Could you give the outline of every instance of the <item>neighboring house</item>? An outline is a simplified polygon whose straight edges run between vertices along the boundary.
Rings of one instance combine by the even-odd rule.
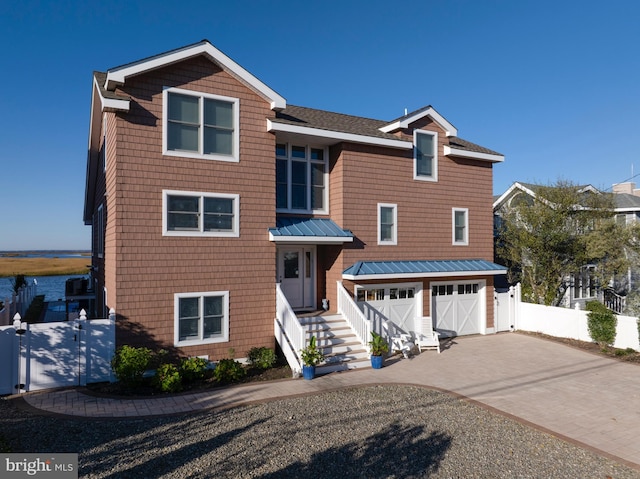
[[[612,306],[614,310],[620,312],[624,305],[623,297],[638,281],[640,272],[629,270],[626,276],[619,278],[608,287],[601,288],[594,279],[594,272],[598,265],[591,264],[583,266],[579,272],[567,272],[568,288],[561,303],[562,306],[584,308],[587,301],[596,299]],[[640,219],[640,190],[635,189],[635,183],[622,183],[613,185],[614,200],[616,220],[624,224],[632,224]],[[522,202],[531,202],[536,196],[541,185],[519,182],[514,182],[502,195],[494,197],[494,232],[498,229],[505,210]],[[601,192],[591,185],[581,185],[577,187],[585,194],[598,194]],[[503,278],[496,278],[497,283],[501,282]]]
[[[435,326],[454,334],[494,333],[493,277],[506,269],[492,262],[492,165],[505,159],[501,154],[459,138],[455,127],[430,105],[389,122],[289,105],[284,98],[207,42],[202,42],[94,74],[84,220],[92,229],[92,269],[97,293],[95,315],[102,316],[112,307],[117,313],[117,343],[177,349],[180,353],[218,359],[233,354],[242,358],[251,347],[274,347],[277,289],[295,311],[337,310],[340,291],[345,290],[361,311],[377,310],[380,316],[405,331],[412,331],[417,317],[431,316]],[[286,341],[298,345],[289,331]]]

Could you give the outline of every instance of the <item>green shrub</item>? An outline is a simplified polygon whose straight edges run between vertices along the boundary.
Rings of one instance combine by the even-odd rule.
[[[141,381],[144,373],[148,368],[153,356],[150,349],[141,347],[137,348],[125,345],[118,348],[114,356],[111,361],[111,367],[117,379],[125,385],[131,385]]]
[[[179,392],[182,388],[182,380],[179,369],[173,364],[167,363],[161,365],[156,369],[155,383],[158,388],[164,392]]]
[[[603,348],[607,348],[614,343],[616,334],[617,318],[615,314],[604,305],[597,301],[591,301],[586,303],[586,308],[588,311],[588,329],[590,337]]]
[[[181,373],[182,377],[185,382],[192,382],[204,379],[205,373],[207,369],[208,361],[205,359],[197,357],[189,357],[181,360],[179,369]]]
[[[246,370],[240,363],[232,359],[221,359],[217,364],[213,372],[214,377],[218,382],[227,383],[237,381],[245,377],[246,375]]]
[[[264,347],[255,347],[250,349],[247,355],[248,360],[251,366],[258,369],[268,369],[272,367],[276,362],[277,358],[274,350]]]

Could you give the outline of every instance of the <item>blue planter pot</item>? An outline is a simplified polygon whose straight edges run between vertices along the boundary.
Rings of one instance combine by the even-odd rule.
[[[377,369],[381,369],[383,365],[384,356],[376,356],[372,355],[371,358],[371,362],[372,368]]]
[[[315,376],[315,366],[311,366],[303,365],[302,371],[303,375],[304,380],[312,380]]]

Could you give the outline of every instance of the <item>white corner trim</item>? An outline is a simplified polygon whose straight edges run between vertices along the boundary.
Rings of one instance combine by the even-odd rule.
[[[355,143],[368,144],[409,150],[413,148],[412,142],[400,140],[387,139],[327,130],[316,128],[296,126],[277,122],[267,119],[267,131],[272,132],[290,133],[332,139],[338,141],[346,141]]]
[[[450,147],[452,146],[444,145],[444,152],[445,156],[455,156],[474,159],[484,160],[492,162],[504,162],[504,155],[499,155],[484,153],[476,152],[460,149]]]
[[[207,41],[205,41],[191,46],[153,57],[145,61],[138,62],[108,71],[105,83],[106,90],[113,90],[119,85],[123,85],[128,77],[133,76],[169,65],[203,54],[208,56],[226,70],[249,86],[270,102],[271,108],[275,110],[286,108],[286,100],[272,89],[251,74]]]
[[[433,108],[431,106],[425,110],[417,113],[409,117],[406,117],[393,123],[384,126],[379,130],[386,133],[403,128],[406,128],[412,123],[426,116],[428,116],[445,130],[447,136],[457,136],[457,129]]]

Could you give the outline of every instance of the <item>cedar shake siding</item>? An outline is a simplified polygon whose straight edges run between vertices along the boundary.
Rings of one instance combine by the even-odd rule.
[[[275,205],[274,137],[265,131],[265,119],[273,115],[265,101],[218,67],[201,57],[133,78],[118,94],[132,97],[130,112],[118,114],[116,133],[119,154],[113,168],[117,171],[115,185],[110,193],[109,225],[117,225],[117,239],[111,243],[108,257],[117,273],[112,282],[107,280],[108,302],[118,313],[118,343],[139,344],[155,343],[160,347],[171,347],[174,342],[174,293],[229,291],[229,342],[185,347],[185,354],[224,357],[232,347],[241,356],[253,346],[274,346],[273,328],[275,261],[275,246],[266,240],[266,230],[276,222],[273,208],[265,210],[264,205]],[[162,87],[177,87],[193,91],[239,98],[240,138],[240,159],[238,163],[162,155]],[[239,194],[240,210],[240,237],[234,238],[162,236],[162,212],[163,190]]]
[[[315,297],[317,308],[326,297],[333,312],[337,306],[336,282],[341,281],[351,293],[356,284],[422,283],[423,315],[430,315],[432,281],[486,281],[486,328],[493,328],[493,276],[467,269],[460,275],[382,279],[344,280],[346,270],[359,261],[493,260],[492,163],[503,161],[503,155],[457,137],[457,130],[430,106],[389,122],[289,105],[281,97],[206,41],[202,42],[94,74],[84,221],[92,226],[92,262],[96,296],[94,316],[104,317],[111,307],[116,310],[116,343],[172,350],[179,354],[221,360],[233,349],[240,359],[253,347],[275,347],[274,324],[278,275],[278,247],[303,248],[316,254],[313,277],[306,275],[304,299]],[[164,153],[167,88],[203,96],[235,105],[233,132],[236,149],[231,156],[203,155],[190,146]],[[231,199],[238,208],[239,227],[230,234],[209,232],[164,230],[167,195],[205,197],[217,194]],[[228,296],[228,336],[206,341],[176,342],[176,295],[209,294]],[[414,177],[414,133],[417,129],[437,133],[437,182]],[[279,162],[278,185],[287,187],[287,206],[276,211],[276,143],[324,149],[324,158],[315,150],[307,150],[311,158],[301,158],[288,150],[286,176]],[[396,244],[379,244],[378,204],[396,205]],[[332,226],[327,230],[339,235],[279,231],[284,217],[324,219],[305,222]],[[467,244],[453,244],[453,209],[467,211]],[[171,120],[175,128],[193,132],[205,127],[179,114]],[[318,191],[328,192],[321,209],[313,196]],[[326,175],[318,175],[318,166],[328,153]],[[189,219],[203,216],[201,211],[188,210]],[[224,135],[224,125],[205,125]],[[305,180],[300,180],[300,171],[309,172]],[[310,195],[302,201],[301,190]]]

